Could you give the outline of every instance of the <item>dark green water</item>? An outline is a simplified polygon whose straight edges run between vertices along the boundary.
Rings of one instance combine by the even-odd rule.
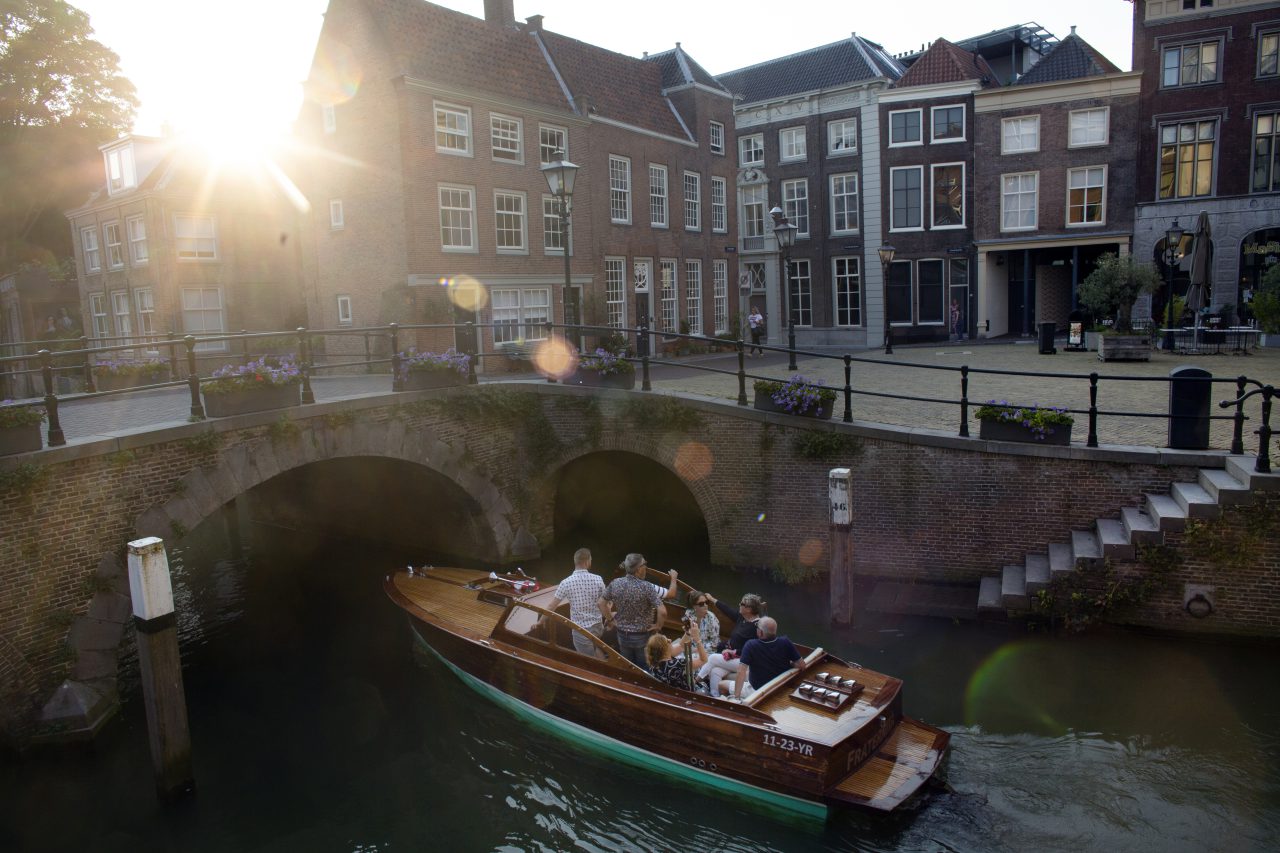
[[[32,755],[0,769],[0,851],[558,851],[678,850],[1133,851],[1275,851],[1280,833],[1280,702],[1274,647],[1198,643],[1128,634],[1058,639],[937,620],[862,615],[850,630],[829,628],[822,589],[781,587],[762,577],[696,570],[660,553],[647,554],[655,566],[680,568],[690,581],[728,599],[750,589],[763,593],[784,632],[906,680],[906,710],[953,733],[947,790],[932,791],[910,812],[880,818],[848,814],[809,828],[781,823],[665,777],[619,767],[554,737],[534,732],[466,688],[437,663],[415,661],[406,622],[380,591],[387,569],[432,559],[428,554],[377,553],[355,542],[317,542],[278,528],[246,527],[247,557],[234,560],[222,529],[206,524],[172,552],[198,792],[179,808],[161,809],[154,797],[136,665],[127,656],[123,710],[88,754]],[[559,554],[524,569],[555,582],[570,564]],[[591,541],[599,568],[620,558],[623,550]]]

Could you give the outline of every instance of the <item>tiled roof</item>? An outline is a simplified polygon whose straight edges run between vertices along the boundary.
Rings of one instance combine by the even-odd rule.
[[[684,51],[678,42],[674,49],[646,56],[646,61],[657,63],[662,70],[663,87],[670,88],[696,83],[728,93],[721,83]]]
[[[1016,81],[1017,86],[1071,80],[1117,72],[1121,70],[1074,32],[1059,43],[1029,71]]]
[[[940,37],[912,64],[910,68],[892,87],[899,88],[975,80],[984,81],[984,85],[998,85],[998,78],[985,59],[975,53],[971,53]]]
[[[718,79],[724,87],[748,103],[752,103],[804,92],[809,92],[884,77],[895,81],[905,69],[879,45],[856,35],[844,40],[752,66],[718,75]]]

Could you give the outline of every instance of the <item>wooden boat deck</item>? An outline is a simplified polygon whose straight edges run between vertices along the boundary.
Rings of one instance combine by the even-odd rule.
[[[935,772],[950,738],[945,733],[904,717],[872,758],[835,786],[828,794],[831,798],[889,811],[908,797]]]
[[[478,599],[478,588],[468,588],[467,584],[479,581],[487,581],[487,575],[484,571],[449,568],[431,568],[424,574],[409,575],[398,572],[393,578],[396,589],[415,605],[444,625],[456,628],[478,637],[487,637],[491,635],[504,611],[503,605]]]

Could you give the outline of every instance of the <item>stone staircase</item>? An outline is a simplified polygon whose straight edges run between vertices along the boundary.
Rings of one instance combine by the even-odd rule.
[[[1126,561],[1135,559],[1137,545],[1163,543],[1164,531],[1182,531],[1189,519],[1217,519],[1223,507],[1253,502],[1253,491],[1280,491],[1280,474],[1259,474],[1253,471],[1255,460],[1252,456],[1226,456],[1225,467],[1199,469],[1197,483],[1179,482],[1173,484],[1168,494],[1147,495],[1145,507],[1123,507],[1118,518],[1099,518],[1091,530],[1072,530],[1069,542],[1049,544],[1047,553],[1028,554],[1023,564],[1005,566],[1000,577],[985,577],[981,580],[978,603],[978,618],[1020,616],[1029,611],[1036,593],[1048,587],[1052,579],[1071,572],[1081,560],[1094,564],[1106,559]]]

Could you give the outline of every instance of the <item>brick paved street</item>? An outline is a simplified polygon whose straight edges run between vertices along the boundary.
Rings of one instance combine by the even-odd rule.
[[[1096,371],[1101,377],[1124,376],[1164,379],[1174,367],[1191,364],[1209,370],[1217,378],[1232,379],[1241,374],[1280,386],[1280,349],[1257,349],[1250,355],[1185,356],[1154,352],[1150,362],[1103,363],[1092,352],[1040,356],[1032,343],[962,343],[898,348],[892,357],[875,350],[854,355],[875,361],[853,363],[853,382],[856,390],[958,401],[960,383],[958,370],[911,369],[906,366],[1022,371],[1042,371],[1080,376]],[[175,389],[64,403],[59,412],[68,441],[86,440],[139,429],[187,422],[190,401],[185,389]],[[1088,379],[1062,378],[970,375],[970,400],[978,404],[993,399],[1084,409],[1088,406]],[[854,395],[853,420],[958,432],[957,405],[909,402],[878,397]],[[736,377],[704,373],[690,366],[656,366],[652,368],[653,388],[659,391],[680,391],[729,400],[737,399]],[[1104,381],[1100,382],[1099,405],[1101,411],[1166,411],[1168,384],[1157,381]],[[1168,430],[1164,418],[1100,417],[1098,438],[1102,444],[1165,445]],[[319,401],[385,393],[390,387],[388,376],[357,375],[314,378],[312,387]],[[798,372],[837,387],[843,387],[843,364],[835,359],[800,358]],[[789,376],[785,352],[747,360],[748,376],[774,378]],[[683,364],[736,371],[736,354],[691,356]],[[1258,398],[1249,402],[1245,438],[1246,450],[1254,451]],[[1215,420],[1211,445],[1220,449],[1229,446],[1231,422]],[[1234,383],[1214,384],[1214,401],[1234,396]],[[1086,418],[1078,416],[1072,439],[1081,444],[1087,436]],[[843,399],[837,402],[835,418],[843,416]],[[977,435],[977,421],[971,421],[971,434]]]

